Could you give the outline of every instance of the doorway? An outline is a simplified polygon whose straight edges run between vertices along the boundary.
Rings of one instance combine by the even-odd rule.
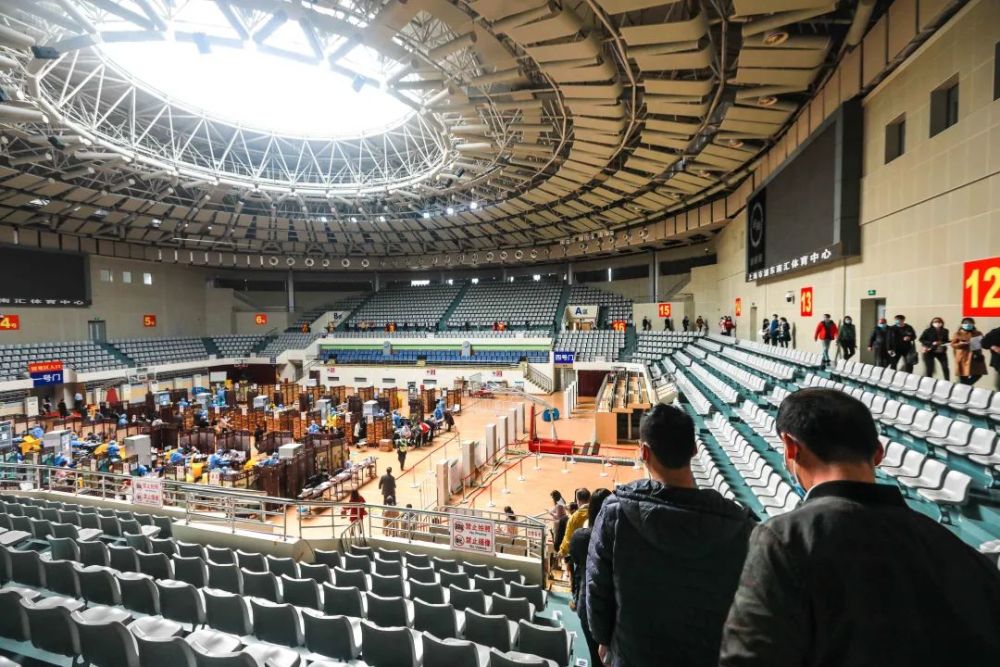
[[[88,320],[88,336],[91,341],[98,342],[104,342],[107,340],[106,321],[101,319],[95,319],[93,320]]]
[[[885,317],[886,309],[886,299],[861,299],[860,320],[857,329],[859,357],[862,362],[870,364],[874,363],[874,354],[867,349],[869,336],[880,319]]]
[[[758,341],[758,332],[759,334],[758,325],[758,308],[753,304],[750,309],[750,339],[753,341]]]

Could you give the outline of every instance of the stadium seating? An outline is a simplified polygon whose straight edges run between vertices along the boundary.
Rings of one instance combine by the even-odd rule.
[[[630,360],[638,362],[658,360],[671,351],[681,349],[688,343],[694,341],[698,334],[685,332],[651,331],[651,332],[638,332],[638,343],[636,352],[632,353]]]
[[[506,322],[513,328],[534,328],[540,327],[551,329],[554,325],[561,293],[563,288],[560,282],[489,282],[470,285],[455,307],[447,322],[448,329],[463,328],[467,323],[474,328],[491,327],[496,320]]]
[[[285,332],[281,334],[267,344],[257,355],[267,357],[275,357],[287,350],[296,349],[304,349],[322,335],[318,333]]]
[[[389,323],[396,323],[399,329],[406,325],[427,329],[435,329],[449,307],[462,289],[462,285],[436,284],[423,286],[407,286],[389,287],[373,294],[349,319],[349,324],[353,329],[360,323],[366,323],[380,328]]]
[[[546,363],[550,357],[548,351],[519,350],[473,350],[470,356],[463,356],[461,350],[409,349],[403,350],[394,350],[388,356],[380,349],[363,350],[331,348],[323,350],[321,358],[325,360],[335,359],[337,364],[354,364],[377,365],[387,364],[400,365],[416,365],[420,359],[430,364],[444,365],[515,366],[523,359],[533,363]]]
[[[558,351],[575,351],[575,361],[618,361],[625,346],[625,336],[624,332],[597,330],[591,331],[560,331],[553,348]]]
[[[149,339],[122,339],[109,341],[120,351],[139,366],[143,366],[199,360],[208,358],[208,352],[201,338],[153,338]]]
[[[91,341],[76,341],[72,342],[34,343],[0,346],[0,381],[22,379],[28,377],[27,365],[32,362],[61,360],[66,367],[74,368],[79,372],[88,372],[110,370],[125,368],[127,366],[99,344]]]
[[[226,358],[246,357],[251,355],[252,351],[264,340],[264,336],[260,335],[235,335],[233,336],[218,336],[212,338],[212,342],[219,350],[221,357]]]
[[[345,660],[419,667],[424,646],[439,644],[472,647],[467,656],[487,656],[493,648],[516,662],[518,652],[560,667],[569,667],[574,634],[564,630],[558,616],[545,614],[546,597],[540,586],[523,585],[517,572],[451,560],[440,563],[447,571],[421,567],[430,562],[425,555],[377,550],[373,555],[359,550],[337,555],[354,561],[361,569],[350,571],[317,564],[337,586],[289,577],[299,564],[291,560],[237,551],[244,562],[282,569],[268,600],[169,578],[181,572],[175,567],[135,574],[108,567],[88,567],[54,538],[51,550],[45,542],[36,550],[22,549],[28,538],[0,546],[0,559],[11,582],[1,592],[0,632],[50,654],[81,655],[85,661],[106,665],[171,664],[214,664],[323,665]],[[360,579],[368,590],[380,576],[371,569],[382,557],[395,558],[405,574],[392,578],[395,595],[381,595],[345,586]],[[3,519],[11,512],[39,506],[66,507],[59,503],[4,495]],[[162,540],[192,555],[185,557],[201,574],[220,564],[199,557],[199,546],[166,539]],[[359,601],[351,616],[335,615],[333,596],[353,592]],[[469,590],[442,586],[445,574],[475,574]],[[483,595],[482,616],[459,605],[459,594]],[[497,642],[489,619],[499,619],[507,632],[502,642]],[[131,552],[138,558],[167,558],[161,553]],[[228,550],[208,547],[208,556],[215,559]],[[96,647],[83,638],[100,636],[104,646]],[[433,595],[442,602],[428,603],[417,596]],[[254,657],[241,663],[231,661],[243,653]],[[448,662],[457,666],[482,664],[470,657],[471,662]],[[66,609],[65,613],[34,611],[52,608]],[[46,579],[42,569],[60,574]],[[272,570],[256,576],[275,577]],[[67,543],[103,545],[100,541],[73,543]],[[313,591],[304,598],[299,589]],[[478,582],[492,591],[487,596]],[[483,618],[488,625],[475,626]]]
[[[627,321],[631,319],[633,314],[633,301],[618,294],[608,292],[585,285],[574,284],[570,288],[568,305],[599,305],[603,310],[598,319],[606,323],[617,321]]]

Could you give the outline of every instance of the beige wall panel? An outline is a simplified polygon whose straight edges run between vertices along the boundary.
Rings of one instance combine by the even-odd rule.
[[[917,29],[917,0],[895,0],[888,9],[888,24],[887,57],[890,62],[897,56],[916,35]]]
[[[862,86],[868,86],[883,70],[886,62],[887,38],[887,20],[884,15],[870,30],[865,37],[862,44]]]

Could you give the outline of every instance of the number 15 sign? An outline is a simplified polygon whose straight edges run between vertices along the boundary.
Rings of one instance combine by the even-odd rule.
[[[967,317],[1000,317],[1000,256],[963,263],[963,283],[962,316]]]

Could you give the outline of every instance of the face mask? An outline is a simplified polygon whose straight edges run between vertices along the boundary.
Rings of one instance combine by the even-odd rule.
[[[851,324],[852,322],[852,320],[850,319],[845,319],[844,322],[844,324]]]
[[[904,321],[902,320],[896,320],[895,323],[896,326],[902,326],[904,323]]]
[[[884,323],[880,323],[876,326],[878,326],[878,328],[883,329],[887,327],[888,326]]]
[[[934,322],[932,326],[936,328],[940,328],[944,325],[943,324],[942,322]]]
[[[962,329],[967,331],[971,331],[974,329],[974,325],[970,323],[966,323],[962,324]]]
[[[788,470],[791,480],[791,485],[794,491],[801,497],[806,495],[807,493],[806,489],[800,484],[797,474],[793,466],[788,466]]]

